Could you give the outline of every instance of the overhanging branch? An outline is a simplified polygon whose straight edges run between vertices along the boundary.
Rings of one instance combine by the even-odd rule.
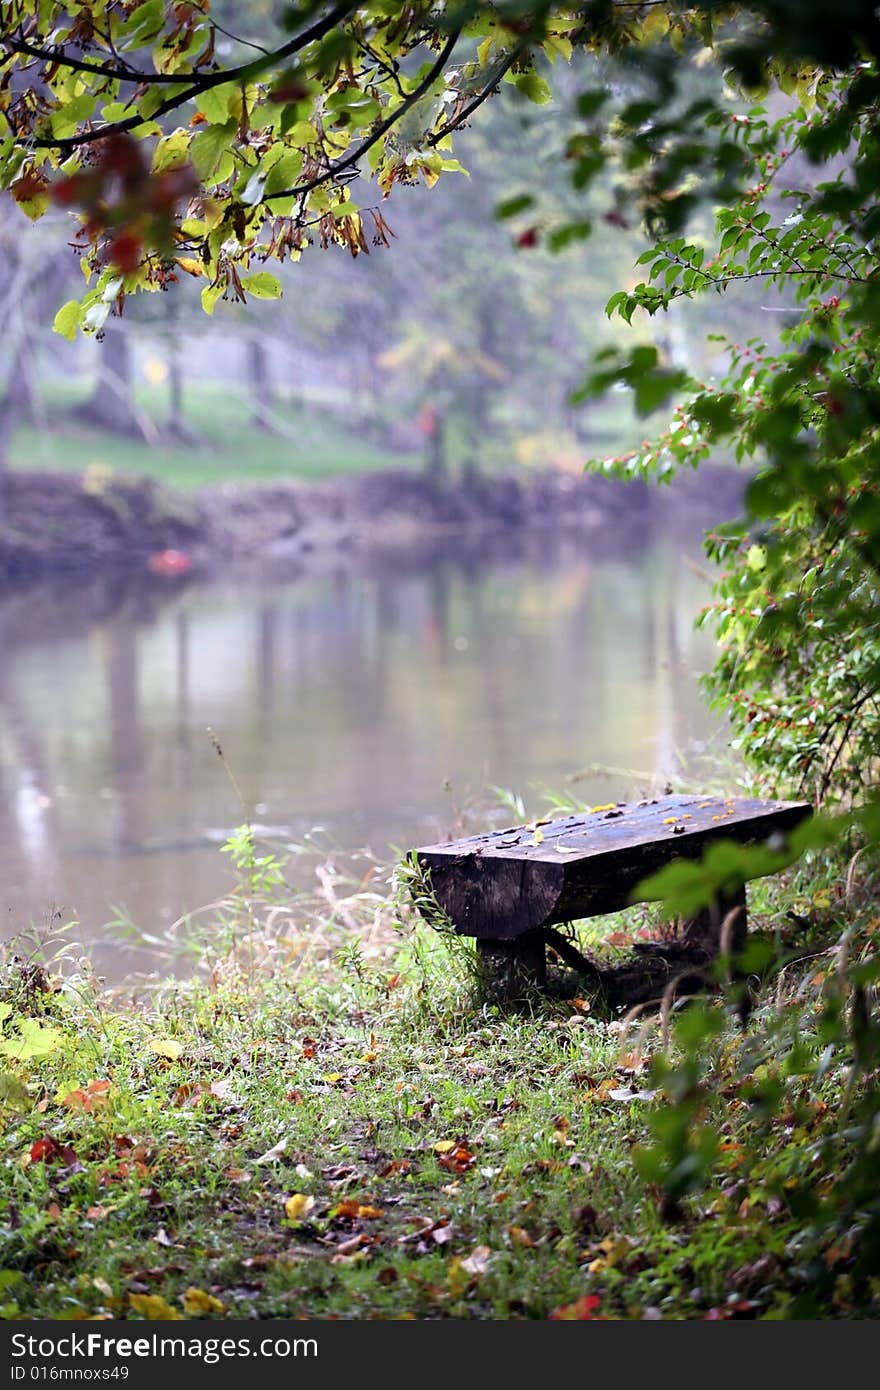
[[[21,136],[18,141],[31,147],[71,151],[109,136],[126,133],[173,111],[191,99],[210,89],[235,81],[246,81],[322,38],[355,9],[356,5],[349,1],[337,5],[322,19],[275,51],[237,67],[206,74],[190,82],[185,88],[163,103],[147,117],[137,113],[132,116],[74,136],[55,139],[40,137]],[[179,74],[171,76],[178,84],[189,81],[189,73],[182,78]],[[153,75],[136,78],[152,83]],[[132,73],[126,73],[125,77],[132,81]]]
[[[263,200],[267,203],[284,198],[305,196],[315,188],[354,167],[366,152],[396,124],[406,112],[422,98],[445,67],[460,36],[461,30],[457,29],[452,31],[436,60],[423,80],[393,112],[353,151],[329,167],[326,171],[299,185],[273,193]]]

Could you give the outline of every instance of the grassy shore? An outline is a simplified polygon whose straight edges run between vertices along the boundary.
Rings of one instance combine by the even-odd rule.
[[[190,437],[177,441],[166,438],[130,438],[90,427],[64,413],[78,401],[70,390],[49,391],[46,406],[48,427],[25,426],[16,431],[9,449],[9,464],[16,468],[36,468],[80,472],[93,467],[151,478],[182,490],[228,481],[264,482],[293,477],[312,479],[389,467],[389,452],[345,427],[338,414],[318,406],[278,404],[271,433],[256,428],[243,393],[219,384],[195,384],[187,390],[184,419]],[[147,423],[164,418],[163,387],[141,386],[136,393],[136,403]],[[415,452],[394,456],[402,467],[421,465],[421,457]]]
[[[241,887],[203,921],[198,977],[143,989],[137,997],[107,994],[82,966],[57,973],[28,950],[11,951],[2,975],[4,1192],[0,1301],[5,1318],[195,1317],[568,1318],[681,1319],[877,1315],[878,1286],[853,1272],[860,1231],[869,1217],[839,1202],[839,1220],[821,1222],[800,1199],[818,1187],[824,1210],[843,1192],[847,1169],[852,1060],[841,1051],[823,1063],[822,1021],[840,977],[839,951],[825,947],[844,910],[872,960],[875,919],[834,868],[754,885],[755,932],[777,950],[745,1035],[722,1003],[690,1006],[666,1040],[656,1019],[620,1020],[557,980],[557,995],[512,1014],[481,1003],[468,950],[423,926],[390,899],[376,866],[360,866],[352,884],[327,870],[320,894],[287,900],[279,862],[249,852],[246,836],[237,843]],[[681,1117],[682,1096],[692,1096],[691,1180],[672,1201],[657,1147],[674,1145],[662,1117]],[[712,1058],[692,1074],[687,1030],[714,1018]],[[788,1015],[810,1063],[792,1067],[775,1020]],[[813,946],[793,953],[783,942],[794,907]],[[650,929],[650,912],[643,908],[627,916],[627,932]],[[787,1091],[783,1104],[767,1105],[768,1078]],[[696,1162],[707,1133],[716,1140],[704,1172]]]

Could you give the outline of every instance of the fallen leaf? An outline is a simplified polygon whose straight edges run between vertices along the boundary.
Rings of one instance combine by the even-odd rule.
[[[225,1305],[217,1298],[195,1287],[191,1287],[182,1294],[181,1299],[185,1311],[188,1316],[196,1316],[213,1313],[222,1314],[225,1310]]]
[[[129,1293],[127,1299],[132,1310],[148,1320],[183,1320],[183,1315],[175,1309],[162,1296]]]
[[[353,1198],[349,1198],[344,1200],[332,1209],[330,1217],[352,1220],[378,1219],[384,1215],[384,1210],[369,1204],[364,1204]]]
[[[448,1154],[456,1148],[456,1141],[448,1140],[442,1140],[433,1144],[433,1151],[438,1154]]]
[[[184,1050],[183,1045],[172,1039],[151,1039],[148,1044],[149,1049],[158,1056],[170,1061],[177,1061],[181,1056]]]
[[[296,1193],[285,1200],[285,1214],[290,1221],[301,1221],[311,1212],[315,1205],[315,1200],[313,1196],[301,1193]]]
[[[350,1256],[365,1247],[373,1244],[373,1238],[361,1232],[338,1243],[335,1248],[336,1255],[343,1256]]]
[[[471,1275],[478,1276],[486,1273],[492,1261],[493,1253],[489,1247],[484,1245],[476,1246],[470,1256],[461,1260],[461,1268]]]
[[[531,1235],[524,1228],[515,1225],[507,1226],[507,1234],[512,1244],[526,1248],[530,1248],[534,1246],[535,1242]]]
[[[323,1080],[330,1085],[337,1085],[345,1079],[344,1074],[342,1073],[328,1073],[323,1075]]]
[[[255,1164],[262,1164],[277,1161],[281,1158],[287,1149],[288,1141],[287,1137],[284,1137],[271,1148],[254,1161]]]
[[[549,1316],[551,1320],[596,1320],[596,1313],[601,1304],[601,1300],[598,1295],[590,1294],[581,1297],[571,1304],[562,1306],[551,1312]]]
[[[475,1164],[475,1157],[464,1144],[459,1143],[455,1145],[451,1151],[438,1156],[438,1164],[449,1171],[455,1173],[464,1173]]]

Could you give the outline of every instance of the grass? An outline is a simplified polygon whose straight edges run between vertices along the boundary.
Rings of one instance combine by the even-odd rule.
[[[264,482],[292,477],[311,479],[396,466],[421,466],[421,457],[413,454],[393,454],[365,442],[357,430],[346,428],[338,415],[323,407],[280,405],[276,413],[280,433],[269,433],[252,427],[249,408],[241,392],[220,383],[189,386],[185,398],[185,423],[200,443],[152,444],[63,420],[61,411],[76,400],[69,390],[57,389],[47,392],[48,431],[28,426],[15,431],[8,458],[12,467],[82,471],[97,464],[116,472],[151,477],[180,489],[192,489],[209,484],[227,482]],[[163,387],[144,386],[135,393],[138,406],[148,420],[161,422],[168,411]]]
[[[664,1054],[653,1025],[608,1018],[597,1001],[556,997],[511,1014],[480,1003],[468,948],[416,923],[387,897],[375,865],[349,885],[326,869],[320,896],[288,900],[277,860],[254,855],[240,836],[233,853],[243,873],[240,889],[187,930],[202,967],[197,977],[152,988],[137,999],[108,995],[83,972],[52,975],[32,954],[9,960],[5,972],[2,1186],[9,1206],[0,1262],[0,1298],[5,1318],[176,1317],[508,1318],[728,1318],[878,1314],[878,1284],[858,1285],[852,1272],[860,1217],[824,1235],[797,1207],[796,1194],[817,1183],[816,1152],[830,1143],[837,1159],[820,1173],[828,1193],[847,1169],[835,1116],[851,1058],[809,1070],[775,1118],[731,1091],[745,1048],[766,1046],[770,1017],[834,989],[837,957],[819,944],[756,999],[750,1041],[738,1034],[720,1003],[715,1094],[704,1093],[705,1123],[722,1140],[713,1171],[672,1204],[636,1157],[656,1147],[658,1117],[677,1113],[674,1073],[664,1102],[649,1063]],[[756,886],[757,925],[773,933],[794,904],[824,941],[846,888],[834,871],[817,893],[813,876]],[[829,1285],[820,1309],[811,1302],[817,1260]],[[876,920],[860,918],[869,951]]]
[[[232,383],[200,381],[186,384],[183,419],[195,442],[161,442],[161,428],[168,415],[167,386],[142,384],[134,392],[135,402],[146,422],[160,426],[160,442],[151,443],[92,428],[69,417],[68,410],[86,398],[80,386],[67,382],[48,383],[42,390],[47,427],[22,426],[13,434],[8,455],[9,465],[21,469],[38,468],[80,472],[97,465],[118,473],[146,476],[184,490],[221,482],[266,482],[288,478],[315,479],[387,468],[424,469],[426,450],[391,451],[367,440],[360,425],[346,423],[345,411],[352,413],[344,398],[278,403],[273,414],[278,433],[255,429],[246,391]],[[483,442],[478,462],[483,471],[494,472],[549,464],[555,459],[577,470],[592,451],[600,456],[645,432],[614,392],[590,417],[597,432],[591,445],[560,444],[554,435],[523,435],[507,422]],[[462,418],[454,416],[449,420],[448,451],[451,458],[467,458],[472,452]]]

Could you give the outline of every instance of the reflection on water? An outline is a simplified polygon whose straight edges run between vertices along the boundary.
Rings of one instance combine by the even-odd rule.
[[[113,906],[123,906],[149,931],[214,898],[229,883],[229,869],[216,844],[242,814],[204,729],[213,727],[257,819],[297,837],[319,822],[343,848],[368,845],[377,853],[439,838],[461,807],[494,784],[522,791],[530,807],[542,808],[541,791],[565,788],[569,775],[595,762],[662,778],[675,771],[716,727],[698,694],[695,670],[706,666],[710,648],[690,628],[704,590],[674,544],[660,540],[623,555],[608,539],[559,542],[543,537],[495,559],[486,551],[425,559],[425,566],[375,565],[375,572],[175,589],[106,580],[76,590],[67,582],[0,599],[0,878],[4,936],[52,913],[79,917],[83,937],[98,939]],[[634,779],[593,775],[577,783],[577,795],[602,801],[634,790]]]

